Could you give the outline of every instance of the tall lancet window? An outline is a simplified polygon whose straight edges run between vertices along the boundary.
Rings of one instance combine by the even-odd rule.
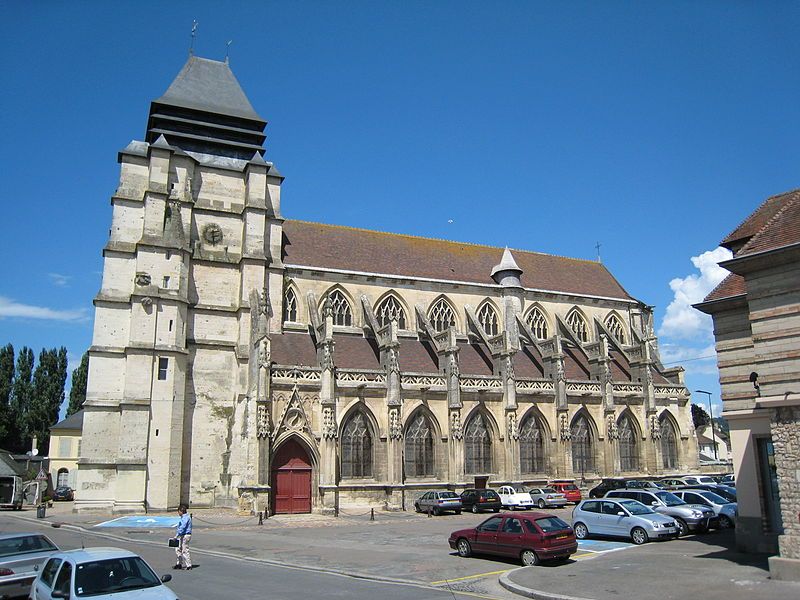
[[[582,342],[587,342],[589,338],[588,327],[585,319],[577,309],[574,309],[567,315],[566,322],[573,331],[578,339]]]
[[[533,414],[524,421],[519,433],[520,437],[520,464],[522,473],[540,473],[545,471],[544,435],[538,420]]]
[[[579,472],[582,476],[586,473],[593,472],[595,468],[594,459],[594,449],[591,429],[585,416],[581,415],[573,424],[571,428],[571,440],[573,471],[576,476]]]
[[[662,463],[664,470],[674,469],[678,469],[678,445],[677,441],[678,437],[674,427],[668,418],[662,418],[660,421],[661,441]]]
[[[465,468],[467,473],[490,473],[492,470],[492,441],[491,436],[483,415],[478,413],[471,419],[466,428],[464,436],[465,452]]]
[[[639,458],[636,431],[629,416],[624,416],[619,423],[618,429],[619,435],[618,446],[619,444],[620,467],[623,472],[634,471],[638,471],[639,467]]]
[[[284,299],[283,316],[283,322],[297,322],[298,309],[296,296],[294,290],[291,288],[287,288]]]
[[[361,411],[356,411],[348,420],[344,427],[341,442],[341,473],[343,478],[356,478],[371,477],[373,472],[372,465],[372,437],[367,419]]]
[[[618,317],[612,313],[605,319],[605,326],[610,333],[616,338],[616,340],[623,344],[627,343],[624,326]]]
[[[549,338],[547,321],[541,309],[537,307],[533,307],[527,314],[526,321],[535,337],[541,340]]]
[[[498,334],[499,330],[497,313],[493,307],[489,302],[486,302],[480,309],[477,315],[478,321],[486,334],[490,336],[494,336]]]
[[[434,459],[433,430],[427,417],[419,412],[408,427],[405,437],[405,474],[409,477],[429,477],[434,475]]]
[[[391,320],[395,320],[399,329],[406,329],[406,316],[401,304],[394,296],[387,296],[379,305],[375,311],[378,322],[381,327],[386,326]]]
[[[429,312],[429,319],[433,328],[437,331],[441,332],[456,324],[454,312],[449,304],[444,298],[440,298],[431,308]]]
[[[333,322],[334,325],[343,326],[352,326],[352,314],[351,307],[347,299],[341,291],[335,290],[328,296],[327,300],[332,310]]]

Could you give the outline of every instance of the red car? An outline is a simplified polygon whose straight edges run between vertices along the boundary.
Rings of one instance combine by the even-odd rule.
[[[557,559],[564,560],[577,551],[577,540],[571,527],[564,521],[554,515],[538,512],[531,512],[523,516],[512,513],[503,513],[490,517],[475,528],[458,530],[451,534],[448,541],[451,548],[457,550],[460,556],[468,557],[474,554],[490,554],[517,558],[526,566],[538,565],[541,561]]]
[[[556,491],[564,494],[568,502],[573,502],[577,505],[582,499],[582,495],[580,490],[573,480],[555,480],[548,485],[556,490]]]

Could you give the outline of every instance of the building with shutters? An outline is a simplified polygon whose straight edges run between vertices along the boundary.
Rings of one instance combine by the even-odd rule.
[[[101,289],[98,294],[75,508],[123,511],[172,508],[185,501],[195,506],[230,505],[281,512],[332,511],[357,504],[408,510],[421,491],[572,478],[587,483],[609,475],[646,476],[696,469],[698,452],[681,368],[666,368],[660,363],[651,308],[629,295],[601,263],[531,252],[283,219],[281,208],[282,174],[264,156],[264,121],[254,110],[226,63],[191,57],[163,96],[152,102],[144,141],[133,141],[119,153],[120,180],[112,199],[113,213]]]

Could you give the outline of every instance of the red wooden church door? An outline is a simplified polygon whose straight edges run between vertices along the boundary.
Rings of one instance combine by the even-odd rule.
[[[294,440],[289,440],[280,447],[273,460],[272,481],[272,487],[275,500],[275,513],[311,513],[311,479],[312,469],[308,454],[301,444]]]

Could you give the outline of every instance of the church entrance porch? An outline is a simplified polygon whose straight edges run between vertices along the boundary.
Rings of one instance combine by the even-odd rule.
[[[302,444],[294,440],[287,440],[278,450],[274,457],[271,478],[272,487],[274,498],[274,514],[288,514],[311,513],[311,490],[312,470],[310,457]]]

